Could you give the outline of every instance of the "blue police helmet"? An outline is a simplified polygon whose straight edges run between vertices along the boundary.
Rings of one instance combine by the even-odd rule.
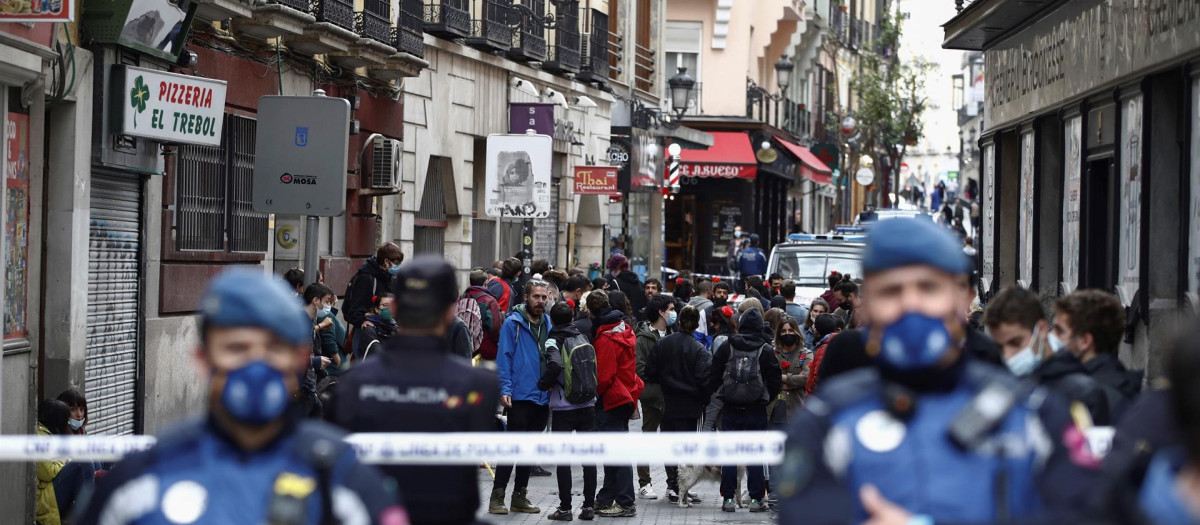
[[[292,344],[300,345],[312,342],[312,321],[283,281],[258,269],[234,268],[225,271],[212,280],[200,304],[202,330],[208,327],[237,328],[249,327],[266,329]]]
[[[909,218],[898,218],[878,222],[870,231],[863,257],[863,272],[867,274],[913,265],[924,265],[933,267],[954,275],[970,274],[971,264],[962,248],[962,243],[947,229],[928,220],[920,220]]]

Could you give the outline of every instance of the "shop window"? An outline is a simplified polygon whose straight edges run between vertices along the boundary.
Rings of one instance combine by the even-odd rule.
[[[29,230],[29,150],[30,136],[29,115],[27,110],[14,103],[9,103],[4,134],[6,143],[5,186],[6,209],[5,226],[5,265],[4,340],[19,339],[26,337],[28,309],[27,303]],[[20,96],[9,95],[9,100],[15,102]],[[21,89],[15,88],[18,95]]]
[[[254,163],[256,120],[233,115],[226,115],[221,146],[182,145],[179,149],[174,177],[176,193],[175,234],[176,246],[179,251],[222,251],[246,253],[266,253],[268,246],[268,214],[253,210],[251,191]]]

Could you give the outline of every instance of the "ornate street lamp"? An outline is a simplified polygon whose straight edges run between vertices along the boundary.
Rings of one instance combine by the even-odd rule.
[[[669,79],[668,83],[671,93],[672,112],[679,118],[689,109],[691,98],[691,93],[696,83],[694,79],[688,75],[686,67],[680,67],[676,75]]]
[[[774,67],[777,74],[777,83],[781,92],[786,91],[790,83],[790,78],[795,65],[788,60],[788,56],[785,54],[775,63]]]

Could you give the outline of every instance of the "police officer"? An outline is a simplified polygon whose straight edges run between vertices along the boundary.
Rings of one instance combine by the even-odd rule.
[[[1009,373],[965,356],[966,327],[961,315],[969,299],[968,282],[969,264],[951,233],[929,221],[896,219],[875,225],[864,252],[865,290],[871,323],[861,333],[873,365],[826,380],[791,424],[779,484],[782,523],[829,524],[855,523],[898,524],[1017,522],[1049,518],[1072,522],[1057,515],[1080,510],[1095,476],[1085,442],[1062,401],[1035,386],[1022,391]]]
[[[343,375],[330,408],[331,421],[353,432],[438,432],[493,431],[496,426],[495,412],[499,402],[499,386],[494,372],[472,367],[467,359],[451,354],[443,337],[454,319],[458,288],[453,267],[437,256],[421,256],[402,266],[393,284],[396,333],[386,343],[375,366],[357,367]],[[383,471],[396,481],[405,497],[412,522],[416,524],[455,525],[473,523],[480,503],[476,466],[428,466],[388,465]]]
[[[201,304],[200,343],[195,355],[210,372],[207,415],[163,435],[152,449],[126,457],[101,482],[78,523],[129,524],[319,524],[348,523],[407,524],[404,511],[397,503],[397,495],[385,488],[385,478],[373,467],[359,464],[351,447],[342,441],[343,432],[325,423],[303,419],[298,406],[289,402],[309,361],[313,324],[283,281],[246,268],[224,272],[212,282]]]

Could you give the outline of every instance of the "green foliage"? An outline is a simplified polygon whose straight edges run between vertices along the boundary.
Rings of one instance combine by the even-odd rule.
[[[925,78],[933,65],[921,58],[906,62],[898,61],[896,51],[901,33],[901,24],[888,15],[881,22],[882,32],[876,43],[876,53],[864,52],[860,57],[861,69],[850,82],[858,100],[857,115],[863,151],[870,155],[885,151],[897,166],[902,159],[908,144],[920,141],[923,133],[923,114],[929,105],[924,95]]]

